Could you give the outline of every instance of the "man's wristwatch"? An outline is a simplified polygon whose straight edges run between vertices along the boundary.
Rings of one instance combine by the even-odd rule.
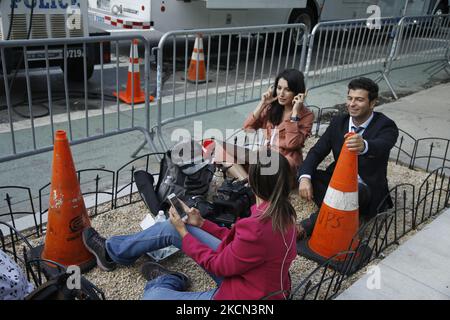
[[[297,116],[291,116],[290,119],[291,121],[296,122],[300,121],[300,118]]]

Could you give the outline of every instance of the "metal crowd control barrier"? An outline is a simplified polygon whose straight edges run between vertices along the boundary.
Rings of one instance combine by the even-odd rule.
[[[435,62],[437,64],[431,67],[436,73],[449,66],[450,54],[449,56],[450,44],[450,15],[423,16],[413,16],[405,17],[400,20],[398,34],[395,38],[393,47],[389,58],[389,62],[386,72],[388,73],[393,70],[408,67]]]
[[[386,81],[393,95],[397,97],[388,75],[394,69],[421,64],[437,62],[438,71],[449,66],[449,15],[436,16],[404,17],[398,23],[398,18],[383,18],[372,22],[364,19],[327,22],[317,24],[310,36],[304,24],[296,24],[239,28],[207,29],[169,32],[162,37],[158,47],[153,49],[157,56],[156,90],[157,94],[157,108],[154,112],[149,109],[150,71],[150,49],[148,40],[138,36],[110,36],[70,39],[7,41],[0,42],[1,81],[4,94],[0,99],[0,109],[7,110],[6,123],[0,123],[0,162],[20,158],[51,150],[55,129],[66,129],[73,145],[136,130],[141,131],[145,137],[145,143],[155,150],[160,150],[154,143],[159,142],[164,150],[168,148],[161,134],[163,126],[192,116],[196,116],[258,100],[276,75],[284,68],[297,68],[304,71],[308,89],[312,89],[369,74],[377,74]],[[109,97],[103,92],[108,89],[120,91],[120,80],[119,45],[130,42],[137,38],[145,48],[144,77],[146,100],[143,109],[133,104],[128,109],[115,97]],[[99,89],[92,89],[93,82],[88,82],[88,57],[82,53],[83,66],[79,71],[83,82],[77,93],[68,81],[66,72],[55,82],[55,73],[50,69],[53,65],[55,48],[62,52],[62,69],[68,70],[68,52],[75,46],[82,48],[82,52],[90,52],[88,48],[97,43],[111,43],[116,57],[115,64],[104,64],[102,44],[99,51],[100,65],[94,79],[100,83]],[[28,52],[41,47],[45,61],[46,83],[38,84],[44,88],[39,99],[33,90]],[[200,33],[204,39],[204,49],[205,79],[191,78],[188,73],[193,41]],[[11,86],[17,74],[8,71],[7,62],[12,48],[18,48],[23,61],[26,92],[17,92]],[[47,125],[41,125],[37,118],[39,102],[48,110]],[[29,120],[18,121],[16,114],[20,108],[28,112]],[[82,109],[77,111],[73,98],[74,94],[80,94]],[[156,128],[158,140],[153,139],[152,128]],[[54,91],[57,87],[62,88],[58,98]],[[107,103],[108,99],[116,102],[115,108]],[[200,67],[200,61],[195,68],[198,75]],[[115,85],[107,84],[115,78]],[[132,88],[136,85],[131,76]],[[98,100],[92,101],[93,95]]]
[[[310,90],[357,77],[373,74],[378,74],[377,81],[384,79],[396,100],[397,95],[389,77],[390,72],[397,69],[436,62],[437,63],[429,68],[434,74],[450,66],[450,15],[435,15],[433,16],[411,16],[400,18],[383,18],[372,21],[364,19],[326,22],[317,24],[311,33],[305,70],[307,86]]]
[[[7,236],[4,235],[0,228],[0,249],[13,259],[18,266],[26,275],[28,281],[33,283],[35,288],[36,289],[45,284],[52,279],[52,275],[46,273],[44,264],[47,266],[52,266],[54,272],[53,277],[67,272],[67,268],[59,263],[51,260],[38,258],[39,259],[33,259],[30,254],[34,247],[22,233],[12,226],[7,223],[0,221],[0,226],[7,230]],[[81,282],[86,290],[83,291],[83,295],[77,295],[77,299],[88,300],[106,300],[103,291],[83,277],[80,278]],[[48,300],[54,297],[54,293],[49,293],[52,295],[47,297]],[[32,294],[32,293],[26,298],[28,299]],[[9,241],[5,240],[9,237]]]
[[[260,99],[261,94],[266,90],[275,76],[285,68],[295,68],[303,70],[308,31],[305,25],[301,24],[266,26],[238,28],[208,29],[169,32],[162,37],[157,48],[152,49],[157,52],[158,61],[157,82],[157,102],[158,106],[157,135],[163,148],[168,149],[161,136],[161,129],[164,125],[196,115],[196,116],[246,103]],[[194,43],[193,40],[199,35],[203,36],[204,60],[205,67],[206,79],[200,79],[199,70],[202,66],[197,63],[195,73],[199,76],[189,79],[188,70]],[[202,52],[196,56],[201,58]]]
[[[0,143],[0,162],[21,158],[52,150],[54,132],[58,129],[66,130],[71,144],[77,144],[137,130],[143,133],[147,143],[151,146],[149,97],[150,59],[149,43],[141,36],[101,36],[97,37],[70,39],[50,39],[11,41],[0,41],[0,89],[5,93],[0,98],[0,103],[8,113],[6,123],[0,124],[0,139],[4,142]],[[103,92],[108,89],[119,92],[122,84],[127,83],[127,75],[120,72],[119,47],[126,44],[129,49],[133,39],[137,39],[145,51],[144,70],[143,74],[146,98],[144,108],[140,108],[132,103],[131,108],[121,103],[118,98]],[[68,71],[68,52],[75,47],[81,48],[82,70],[71,70],[80,73],[76,75],[84,80],[78,87],[79,92],[74,90],[78,85],[69,82],[67,72],[63,72],[62,80],[51,68],[55,63],[54,53],[59,52],[61,62],[58,62],[61,69]],[[34,83],[30,66],[33,62],[28,56],[28,51],[39,49],[46,62],[43,71],[46,75],[46,83]],[[15,70],[9,70],[7,63],[12,54],[21,55],[24,70],[25,84],[20,83],[25,88],[25,92],[19,92],[17,86],[11,89],[11,85],[19,76],[23,82],[23,75]],[[100,83],[99,88],[91,89],[94,81],[88,82],[88,59],[93,59],[91,47],[99,44],[99,71],[94,73],[94,80]],[[117,60],[109,64],[104,63],[104,44],[109,44]],[[44,91],[39,93],[41,97],[37,97],[31,85],[45,87]],[[18,116],[18,108],[27,111],[26,120]],[[134,87],[139,85],[131,76],[132,97],[134,101]],[[45,114],[38,115],[40,104],[47,110]],[[128,71],[128,59],[123,69]],[[74,95],[79,95],[79,101],[75,101]],[[136,68],[131,64],[132,72]],[[78,108],[77,103],[84,106]],[[133,53],[135,48],[131,46]]]
[[[349,20],[325,22],[317,24],[312,31],[310,38],[305,70],[305,74],[308,90],[365,75],[378,74],[385,80],[393,94],[395,95],[393,88],[385,73],[385,68],[393,43],[393,35],[397,32],[398,26],[396,18],[384,18],[376,20],[372,25],[365,19]]]

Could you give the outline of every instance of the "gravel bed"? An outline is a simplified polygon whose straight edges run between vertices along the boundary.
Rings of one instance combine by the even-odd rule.
[[[142,257],[131,267],[119,267],[111,272],[104,272],[96,268],[85,275],[87,278],[104,290],[107,299],[140,299],[146,282],[139,272],[141,265],[150,258]],[[140,231],[139,223],[144,217],[148,211],[143,202],[115,210],[92,219],[92,225],[103,235],[107,237],[120,234],[125,234]],[[202,291],[211,289],[215,287],[214,281],[190,258],[181,252],[179,252],[161,262],[164,266],[174,270],[185,272],[192,279],[191,291]],[[429,173],[411,170],[403,166],[389,163],[388,173],[390,187],[402,183],[410,183],[416,186],[420,186]],[[298,256],[294,261],[290,269],[293,286],[298,284],[313,270],[319,265],[314,262]],[[291,196],[291,201],[297,212],[299,222],[317,209],[314,203],[308,203],[299,197],[296,191]],[[366,268],[364,268],[342,284],[347,287],[365,273]],[[318,139],[312,138],[307,141],[304,154]],[[332,160],[332,156],[328,156],[320,166],[324,169]],[[410,232],[403,241],[415,233]],[[393,250],[395,246],[391,246],[388,250]]]
[[[105,272],[96,267],[84,276],[103,290],[107,299],[122,300],[134,300],[141,299],[146,282],[139,272],[140,268],[145,261],[152,259],[144,255],[134,265],[127,267],[120,266],[111,272]],[[116,235],[135,233],[141,230],[139,224],[144,218],[148,211],[144,203],[141,201],[134,204],[122,207],[97,216],[91,219],[91,225],[105,237]],[[190,258],[180,251],[161,262],[161,264],[173,270],[185,272],[191,279],[193,284],[189,291],[202,291],[209,290],[215,287],[214,281]],[[410,183],[418,188],[429,174],[418,170],[411,170],[406,167],[389,162],[388,173],[390,187],[403,183]],[[306,259],[298,255],[290,269],[293,287],[297,285],[318,266],[315,262]],[[295,190],[291,195],[291,202],[296,210],[298,221],[302,220],[318,209],[313,202],[308,203],[299,197]],[[343,289],[349,286],[366,272],[367,266],[342,283]],[[318,138],[312,138],[307,141],[304,153],[306,153]],[[324,168],[333,160],[330,154],[319,167]],[[400,240],[400,244],[411,236],[417,231],[412,231]],[[394,250],[398,246],[394,245],[385,250],[385,255]],[[32,241],[34,245],[41,243],[42,239]],[[133,195],[133,199],[139,199],[139,195]],[[377,259],[370,264],[378,263]],[[129,201],[129,199],[122,199],[122,201]]]

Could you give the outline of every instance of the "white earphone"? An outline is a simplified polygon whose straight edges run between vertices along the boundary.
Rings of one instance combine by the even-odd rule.
[[[283,241],[287,250],[285,255],[281,266],[280,279],[280,287],[282,292],[285,299],[287,298],[284,291],[283,284],[283,273],[284,265],[288,255],[293,243],[297,233],[293,232],[293,235],[290,243],[289,246],[288,246],[284,237],[283,233],[281,234],[283,239]]]

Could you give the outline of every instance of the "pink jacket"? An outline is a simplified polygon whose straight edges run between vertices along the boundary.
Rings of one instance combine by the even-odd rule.
[[[282,121],[278,127],[279,133],[279,152],[286,157],[289,162],[292,169],[296,174],[303,161],[302,149],[306,140],[311,134],[312,126],[313,128],[314,114],[305,105],[299,112],[300,121],[296,122],[292,122],[289,120]],[[265,129],[265,137],[270,140],[274,126],[269,120],[268,107],[266,107],[257,120],[254,116],[252,111],[245,121],[243,126],[244,130],[254,129],[252,130]]]
[[[224,279],[214,297],[215,300],[256,300],[281,289],[281,266],[284,260],[284,265],[282,275],[283,289],[290,290],[290,281],[288,271],[297,254],[296,249],[295,228],[293,224],[283,238],[280,232],[273,232],[271,219],[262,220],[258,219],[269,203],[262,203],[258,208],[255,204],[251,210],[251,216],[240,220],[230,229],[220,227],[206,219],[201,229],[222,240],[216,252],[189,234],[184,237],[182,243],[182,250],[206,270]],[[284,296],[280,294],[271,298],[280,300]]]

